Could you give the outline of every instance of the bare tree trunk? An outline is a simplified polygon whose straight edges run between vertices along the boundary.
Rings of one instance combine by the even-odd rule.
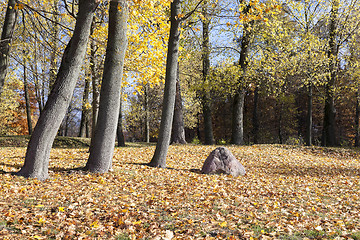
[[[89,107],[88,109],[89,103],[90,85],[90,81],[88,77],[85,78],[85,83],[83,96],[82,109],[82,114],[81,118],[80,125],[79,137],[89,137],[88,125],[89,121]]]
[[[144,123],[145,127],[144,135],[145,139],[145,142],[148,143],[150,142],[150,127],[149,110],[149,89],[148,82],[144,87],[144,99],[145,117]]]
[[[172,143],[179,144],[186,144],[185,135],[184,123],[183,118],[183,107],[181,93],[180,81],[179,70],[179,65],[178,63],[177,72],[176,88],[175,103],[174,112],[172,128],[171,141],[171,145]]]
[[[51,91],[56,80],[57,75],[57,66],[56,57],[58,46],[59,25],[58,9],[58,5],[57,5],[59,1],[55,1],[53,2],[52,15],[52,20],[51,24],[53,25],[51,31],[51,39],[50,46],[51,44],[50,63],[50,72],[49,91]]]
[[[16,0],[9,0],[4,22],[0,43],[0,96],[1,96],[3,89],[7,72],[8,62],[13,34],[16,22],[16,17],[17,15],[15,7],[16,3]]]
[[[311,146],[312,144],[312,121],[313,97],[313,92],[312,87],[313,89],[313,84],[310,82],[308,86],[308,98],[307,115],[306,130],[306,134],[305,141],[307,146]]]
[[[252,129],[253,136],[253,140],[254,144],[258,144],[259,142],[258,137],[259,127],[258,110],[258,102],[259,92],[259,88],[260,87],[256,86],[254,92],[254,101],[253,116],[252,120],[253,126],[253,131]]]
[[[73,35],[65,50],[57,77],[53,89],[50,94],[42,113],[40,116],[30,140],[27,150],[24,165],[17,174],[25,177],[36,178],[43,180],[48,178],[48,166],[51,147],[61,123],[67,112],[73,93],[79,75],[86,51],[93,14],[99,3],[99,0],[79,0],[79,10]]]
[[[329,37],[329,47],[328,56],[330,63],[329,69],[330,73],[326,85],[325,103],[324,114],[322,142],[322,146],[333,146],[337,145],[336,134],[336,125],[335,120],[336,116],[336,112],[334,100],[335,88],[335,82],[337,75],[337,60],[338,50],[336,42],[337,30],[336,23],[337,25],[338,12],[339,4],[339,0],[333,0],[331,14],[330,18]]]
[[[122,97],[122,93],[120,96],[120,101],[119,116],[117,128],[117,135],[118,143],[118,147],[125,147],[125,138],[123,130],[123,126],[122,113],[122,103],[123,105]]]
[[[178,63],[179,41],[180,35],[180,20],[178,16],[181,14],[181,0],[173,0],[171,3],[171,15],[170,22],[171,20],[170,33],[168,43],[168,47],[166,67],[165,84],[163,103],[162,113],[159,136],[155,152],[153,157],[149,164],[149,166],[165,168],[166,166],[166,158],[170,141],[173,116],[174,111],[176,88],[177,65]]]
[[[355,147],[359,147],[360,145],[360,126],[359,122],[360,114],[360,87],[356,93],[356,105],[355,122]]]
[[[24,50],[24,60],[23,65],[24,63],[23,69],[24,73],[23,71],[24,94],[26,109],[27,118],[28,128],[28,132],[30,136],[32,133],[32,127],[31,112],[30,101],[28,89],[27,75],[26,70],[27,61],[26,60],[26,54]]]
[[[109,30],[105,61],[104,66],[104,71],[101,88],[99,112],[98,119],[98,123],[95,128],[95,134],[93,137],[93,142],[90,148],[90,155],[86,165],[85,169],[93,172],[104,173],[108,171],[112,168],[112,160],[115,144],[117,125],[119,119],[121,82],[122,80],[124,60],[127,46],[127,31],[128,5],[127,0],[110,0],[109,17]]]
[[[100,93],[100,87],[99,77],[97,73],[95,59],[96,50],[95,45],[95,41],[91,39],[90,46],[91,50],[90,53],[90,66],[92,78],[93,97],[92,104],[92,131],[91,138],[92,136],[91,142],[93,141],[93,137],[95,132],[95,128],[97,124],[98,113],[99,109]],[[93,32],[95,27],[94,22],[93,22],[91,26],[91,35]]]

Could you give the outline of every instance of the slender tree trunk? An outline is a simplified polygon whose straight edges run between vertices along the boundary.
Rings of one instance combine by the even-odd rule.
[[[278,135],[279,143],[282,144],[284,143],[283,138],[283,129],[282,131],[283,127],[283,103],[279,102],[279,106],[278,119]]]
[[[330,63],[329,69],[330,71],[330,75],[328,78],[325,89],[326,89],[325,99],[324,118],[323,125],[322,146],[333,146],[337,145],[336,136],[336,124],[335,120],[336,116],[336,112],[334,100],[335,88],[335,82],[337,75],[337,55],[338,53],[336,41],[337,32],[336,34],[337,29],[336,24],[338,16],[339,0],[333,0],[331,14],[330,18],[329,37],[329,47],[328,56]]]
[[[53,89],[50,94],[42,113],[40,116],[30,140],[27,150],[24,165],[17,174],[26,177],[37,178],[41,180],[48,178],[48,167],[50,151],[54,140],[62,121],[65,116],[72,97],[75,86],[80,73],[82,63],[85,55],[94,11],[99,3],[98,0],[79,0],[79,10],[73,35],[65,50],[57,77]]]
[[[87,163],[85,169],[93,172],[104,173],[112,169],[112,160],[115,144],[117,125],[119,117],[121,89],[121,85],[126,48],[127,48],[127,31],[128,5],[127,0],[110,0],[109,17],[109,27],[108,40],[104,68],[104,73],[102,81],[100,97],[100,102],[98,118],[98,123],[95,128],[95,134],[93,138],[93,143],[90,148],[90,155]]]
[[[34,79],[35,94],[36,100],[37,101],[40,114],[41,114],[43,108],[43,104],[41,96],[41,87],[39,84],[38,68],[37,67],[38,63],[37,52],[37,48],[36,31],[35,34],[34,32],[35,36],[34,46],[35,44],[33,55],[34,53],[34,64],[31,64],[31,68],[33,73]]]
[[[355,147],[359,147],[360,145],[360,126],[359,122],[360,114],[360,87],[356,93],[356,105],[355,122]]]
[[[99,88],[100,90],[100,84],[98,75],[96,70],[95,59],[95,53],[96,53],[94,40],[91,40],[90,46],[91,48],[90,62],[91,66],[92,80],[93,96],[92,105],[92,135],[91,133],[92,138],[91,142],[92,142],[95,131],[95,130],[97,123],[98,113],[99,109],[100,93]]]
[[[123,129],[122,111],[122,93],[120,96],[120,102],[119,115],[117,129],[117,135],[118,143],[118,147],[125,147],[125,139]]]
[[[208,77],[210,68],[210,39],[209,32],[210,22],[207,11],[206,2],[205,0],[203,8],[203,17],[202,22],[203,30],[202,49],[202,53],[203,71],[202,69],[203,77],[203,81],[204,85],[203,89],[202,108],[203,106],[204,129],[204,133],[205,139],[204,144],[208,145],[212,145],[215,143],[213,135],[212,121],[211,100],[209,87],[209,81]]]
[[[57,66],[56,57],[58,46],[59,25],[58,8],[58,1],[54,0],[56,1],[53,1],[52,24],[53,25],[51,31],[51,41],[50,66],[50,72],[49,91],[51,91],[56,80],[57,75]]]
[[[234,97],[233,103],[232,114],[232,130],[231,143],[233,144],[240,145],[244,144],[244,137],[243,133],[244,131],[243,127],[244,123],[243,121],[244,117],[243,118],[245,96],[246,92],[242,87],[240,87]],[[243,34],[241,42],[241,49],[239,63],[240,67],[241,67],[243,76],[239,80],[240,84],[243,84],[244,76],[246,72],[248,65],[248,59],[247,61],[248,56],[250,41],[251,34],[250,25],[252,24],[245,24],[243,29]]]
[[[254,144],[258,144],[259,143],[258,138],[259,127],[258,110],[258,102],[259,92],[259,88],[260,87],[256,86],[254,92],[254,101],[253,116],[252,120],[253,126],[253,132],[252,130],[253,136],[253,140]]]
[[[312,144],[312,121],[313,97],[313,84],[310,82],[308,86],[308,98],[307,113],[306,130],[306,134],[305,141],[307,146],[311,146]]]
[[[177,69],[179,49],[180,27],[180,20],[178,17],[181,13],[181,0],[173,0],[171,3],[171,20],[170,33],[168,43],[168,47],[166,67],[165,85],[163,103],[162,113],[159,136],[155,152],[153,157],[149,164],[149,166],[165,168],[166,166],[166,158],[170,141],[173,116],[174,111],[176,88],[176,83]]]
[[[23,64],[24,64],[23,68],[24,72],[23,73],[24,93],[26,108],[27,119],[28,127],[28,132],[30,136],[32,133],[32,127],[31,112],[30,101],[28,89],[27,75],[26,68],[27,63],[26,59],[26,55],[24,51],[24,60]]]
[[[176,91],[175,99],[175,103],[173,121],[172,128],[171,141],[171,145],[172,143],[179,144],[186,144],[185,135],[184,123],[183,118],[183,107],[181,93],[180,79],[179,72],[179,65],[178,63],[177,70]]]
[[[148,143],[150,142],[150,128],[149,105],[149,87],[147,82],[144,88],[144,102],[145,114],[145,118],[144,122],[145,128],[144,127],[145,131],[144,132],[145,142]]]
[[[82,109],[82,114],[81,118],[80,125],[79,137],[89,137],[88,127],[89,117],[89,107],[88,109],[89,103],[90,86],[90,82],[89,78],[86,77],[85,79],[85,83],[83,96]]]
[[[0,96],[1,96],[3,89],[7,72],[8,62],[13,34],[16,22],[16,15],[17,15],[15,7],[16,3],[16,0],[9,0],[8,5],[5,16],[0,43]]]

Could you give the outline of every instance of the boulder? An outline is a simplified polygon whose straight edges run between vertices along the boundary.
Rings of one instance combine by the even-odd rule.
[[[234,156],[230,151],[230,150],[224,147],[218,147],[210,153],[210,154],[205,161],[203,166],[201,172],[205,174],[218,173],[222,173],[229,174],[235,177],[237,177],[241,175],[245,175],[245,170],[243,166]]]

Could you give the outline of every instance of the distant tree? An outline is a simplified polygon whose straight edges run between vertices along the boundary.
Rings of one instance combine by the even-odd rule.
[[[13,34],[16,22],[16,17],[17,13],[16,8],[16,0],[9,0],[4,22],[2,32],[0,43],[0,95],[2,93],[6,75],[7,71],[8,64],[10,51]]]
[[[30,178],[37,178],[41,180],[48,178],[48,167],[50,151],[54,140],[61,123],[66,113],[71,100],[76,83],[80,73],[82,63],[84,59],[86,51],[88,39],[90,34],[90,29],[93,17],[93,14],[99,3],[99,0],[89,0],[91,1],[80,0],[78,13],[75,28],[72,36],[65,50],[55,83],[44,108],[37,123],[28,145],[24,165],[17,174],[18,175]]]
[[[127,0],[110,0],[109,17],[109,21],[108,40],[106,52],[106,56],[104,66],[104,72],[101,86],[99,111],[98,116],[98,122],[95,127],[95,132],[90,150],[90,155],[85,168],[87,171],[102,173],[109,171],[112,167],[112,158],[115,145],[116,133],[119,116],[121,83],[122,79],[124,62],[127,44],[127,32],[128,6]]]

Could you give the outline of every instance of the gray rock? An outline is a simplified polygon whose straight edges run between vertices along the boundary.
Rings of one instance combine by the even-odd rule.
[[[241,175],[245,175],[246,172],[243,166],[234,156],[230,151],[230,150],[224,147],[218,147],[210,153],[210,154],[205,161],[203,166],[201,172],[206,174],[217,173],[222,173],[229,174],[235,177],[237,177]]]

